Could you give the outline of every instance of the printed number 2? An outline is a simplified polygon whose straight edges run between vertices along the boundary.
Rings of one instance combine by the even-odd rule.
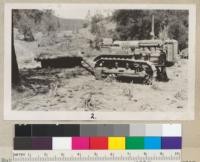
[[[94,119],[95,119],[94,113],[91,113],[91,117],[89,118]]]

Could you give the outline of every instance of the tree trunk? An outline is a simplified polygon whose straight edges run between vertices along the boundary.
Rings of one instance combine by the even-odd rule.
[[[12,32],[11,39],[12,39],[11,46],[11,50],[12,56],[11,54],[12,63],[11,61],[12,65],[11,63],[12,69],[12,77],[11,75],[12,79],[12,85],[19,85],[20,83],[19,71],[18,66],[16,55],[14,45],[14,32],[13,17],[13,11],[12,13],[12,30],[11,28]]]

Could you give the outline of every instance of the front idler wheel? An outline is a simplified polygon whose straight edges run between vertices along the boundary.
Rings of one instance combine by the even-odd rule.
[[[148,85],[152,85],[153,81],[153,77],[149,75],[147,75],[144,77],[143,84]]]

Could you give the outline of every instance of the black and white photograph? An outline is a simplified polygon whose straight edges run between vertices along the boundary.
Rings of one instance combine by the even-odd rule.
[[[195,9],[194,5],[134,4],[45,4],[23,4],[11,3],[5,5],[5,40],[4,59],[5,63],[4,96],[4,118],[11,120],[107,120],[188,120],[194,119],[195,68],[195,24],[196,20]]]

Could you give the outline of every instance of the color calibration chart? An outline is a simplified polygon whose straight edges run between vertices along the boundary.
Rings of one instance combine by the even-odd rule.
[[[180,162],[181,160],[182,139],[181,132],[181,124],[83,124],[79,124],[43,125],[37,125],[15,125],[15,134],[14,141],[13,160],[14,162],[25,161],[29,162],[44,161],[57,162],[78,161],[124,161],[147,162],[161,162],[165,161],[174,162]]]

